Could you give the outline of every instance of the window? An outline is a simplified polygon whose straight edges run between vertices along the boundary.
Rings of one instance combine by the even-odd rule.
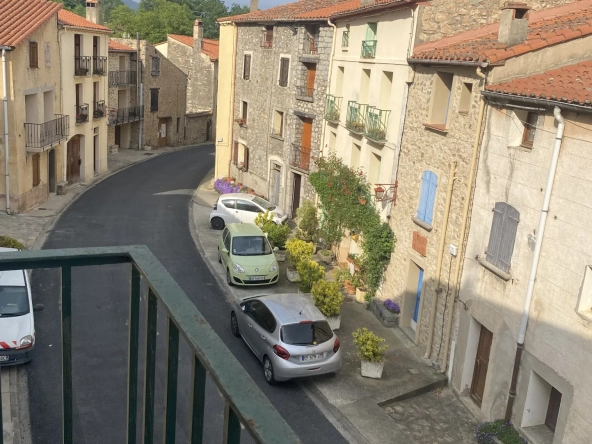
[[[446,73],[438,72],[435,76],[433,84],[433,88],[431,104],[431,109],[429,119],[428,126],[438,129],[443,130],[445,129],[448,121],[448,114],[453,81],[454,75],[450,73]]]
[[[367,41],[371,41],[376,40],[377,32],[377,23],[367,23],[366,36],[365,40]]]
[[[386,71],[382,71],[378,108],[382,110],[386,110],[390,109],[390,101],[392,89],[393,76],[393,72]]]
[[[265,30],[263,32],[263,36],[262,47],[266,48],[270,48],[272,47],[273,39],[273,26],[271,25],[267,25],[269,26],[265,26]]]
[[[368,104],[368,96],[370,83],[371,71],[370,69],[363,69],[361,75],[359,93],[359,102],[357,103],[364,104]]]
[[[241,153],[239,153],[241,161],[238,164],[239,169],[240,169],[245,172],[249,171],[248,170],[249,162],[249,149],[245,146],[241,144],[241,149],[242,147]]]
[[[282,326],[281,331],[281,341],[290,345],[318,345],[327,342],[333,337],[333,333],[327,321],[315,321],[311,323],[293,323]]]
[[[421,188],[416,220],[424,223],[431,227],[433,220],[433,216],[435,200],[438,182],[438,177],[431,171],[428,170],[423,172],[421,183]]]
[[[180,127],[180,119],[181,121],[180,117],[177,117],[176,120],[176,129],[177,133],[179,133]]]
[[[281,111],[277,111],[277,109],[274,113],[273,129],[273,133],[271,134],[281,137],[283,137],[284,122],[284,113]]]
[[[234,199],[224,199],[226,200],[222,200],[222,203],[226,208],[231,209],[235,209],[236,205],[236,200]]]
[[[230,251],[231,239],[231,237],[228,231],[226,229],[226,233],[224,236],[224,245],[227,250]]]
[[[255,301],[245,303],[245,313],[250,317],[260,326],[265,330],[270,333],[275,331],[277,324],[275,319],[273,315],[265,305],[260,301]]]
[[[351,152],[350,165],[354,169],[359,167],[360,165],[361,151],[361,146],[355,143],[352,143],[352,148]]]
[[[246,126],[248,119],[248,104],[246,101],[242,101],[241,112],[241,119],[243,120],[243,124],[245,124]]]
[[[151,74],[154,76],[159,76],[160,74],[160,58],[158,57],[152,57]]]
[[[330,133],[329,144],[329,153],[335,153],[336,145],[336,140],[337,136],[336,133],[331,131]]]
[[[150,91],[151,94],[150,109],[151,112],[158,111],[159,88],[151,88]]]
[[[342,34],[342,48],[348,48],[349,44],[350,25],[348,24],[347,24],[345,29]]]
[[[37,187],[40,183],[41,182],[40,177],[40,155],[39,153],[32,155],[32,178],[33,182],[32,186]]]
[[[256,213],[262,212],[260,208],[256,205],[250,202],[243,200],[237,200],[237,202],[236,209],[239,210],[251,212]]]
[[[592,265],[587,265],[585,269],[583,281],[579,297],[578,303],[577,312],[582,315],[588,320],[592,320]]]
[[[515,208],[504,202],[497,202],[494,208],[492,225],[486,255],[486,261],[490,264],[506,273],[510,271],[511,259],[513,252],[519,219],[519,213]]]
[[[471,101],[472,95],[472,91],[473,83],[462,82],[461,92],[459,105],[458,112],[461,113],[468,114],[470,110]]]
[[[528,112],[526,119],[523,123],[524,128],[523,133],[522,141],[521,145],[530,148],[532,148],[535,135],[536,131],[536,127],[538,116],[536,113]]]
[[[376,154],[372,153],[370,157],[369,175],[368,176],[369,181],[374,184],[380,183],[381,160],[381,156]]]
[[[553,433],[555,432],[561,408],[562,394],[558,389],[534,371],[531,371],[529,380],[521,426],[523,428],[545,426]],[[549,436],[548,442],[553,441],[552,436]]]
[[[251,65],[251,54],[246,54],[244,55],[243,74],[243,78],[244,80],[248,80],[250,79]]]
[[[44,50],[45,66],[47,67],[51,66],[50,46],[50,44],[49,42],[45,42],[44,45]]]
[[[232,161],[236,166],[238,163],[239,144],[238,142],[234,142],[233,146]]]
[[[30,68],[38,68],[38,46],[37,42],[29,42],[29,64]]]
[[[335,90],[335,96],[340,97],[342,92],[343,87],[344,75],[344,67],[339,65],[336,73]]]
[[[283,57],[279,59],[281,60],[280,61],[279,85],[279,86],[283,87],[287,87],[288,83],[289,73],[290,58]]]

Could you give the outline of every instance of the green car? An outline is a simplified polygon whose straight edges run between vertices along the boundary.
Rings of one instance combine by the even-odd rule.
[[[266,236],[258,226],[252,223],[240,224],[231,223],[225,226],[220,239],[218,249],[218,261],[226,268],[226,280],[229,285],[238,285],[253,286],[274,284],[278,282],[279,276],[279,267],[274,252]]]

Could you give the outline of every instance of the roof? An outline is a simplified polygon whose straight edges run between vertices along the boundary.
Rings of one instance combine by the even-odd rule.
[[[492,84],[485,87],[485,91],[511,96],[517,96],[530,98],[556,101],[592,107],[592,72],[592,60],[573,65],[565,66],[558,69],[550,70],[542,74],[516,79],[498,84]]]
[[[219,41],[210,39],[202,39],[202,48],[201,52],[209,56],[213,60],[218,59],[219,55]],[[172,34],[168,34],[168,36],[175,40],[188,46],[193,47],[194,43],[194,40],[192,36],[188,36]]]
[[[326,319],[314,304],[307,298],[299,294],[283,294],[263,295],[256,298],[264,301],[265,305],[270,309],[281,324],[294,323],[303,320],[320,321]]]
[[[499,22],[438,40],[416,46],[411,62],[434,60],[469,62],[484,62],[494,64],[502,62],[507,59],[535,50],[592,34],[592,0],[581,0],[569,4],[537,11],[530,11],[529,16],[528,33],[526,42],[509,47],[498,42]]]
[[[108,45],[108,50],[111,52],[136,52],[136,50],[135,49],[131,47],[116,41],[110,39]]]
[[[0,0],[0,45],[14,47],[23,41],[39,27],[47,21],[62,8],[62,4],[44,0]]]
[[[236,223],[231,223],[226,225],[229,231],[235,234],[249,235],[260,236],[264,236],[263,232],[256,224],[252,223],[242,223],[244,224]]]
[[[65,25],[79,28],[90,29],[100,31],[106,31],[111,32],[111,29],[106,27],[102,25],[96,24],[78,15],[64,9],[61,9],[58,13],[58,18],[59,22]]]
[[[326,20],[333,14],[346,11],[360,7],[360,0],[300,0],[295,2],[249,13],[240,15],[219,18],[217,22],[224,22],[228,21],[237,22],[292,21],[303,20]]]

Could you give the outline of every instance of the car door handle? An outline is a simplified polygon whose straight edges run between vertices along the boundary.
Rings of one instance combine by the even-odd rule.
[[[262,335],[261,334],[261,339],[265,340],[266,338]]]
[[[252,328],[252,325],[250,324],[247,325]]]

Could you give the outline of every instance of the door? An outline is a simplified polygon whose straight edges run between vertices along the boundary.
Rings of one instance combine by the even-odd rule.
[[[48,159],[48,184],[50,193],[56,193],[56,162],[55,149],[49,150]]]
[[[297,211],[300,205],[301,185],[302,176],[298,174],[294,174],[293,183],[293,187],[292,210],[292,218],[297,218]]]
[[[315,85],[316,71],[316,64],[306,64],[307,68],[307,96],[312,98],[313,94]]]
[[[416,332],[416,326],[418,321],[420,304],[421,294],[423,282],[423,278],[424,270],[419,267],[419,273],[415,303],[413,315],[411,322],[411,328]]]
[[[552,387],[545,421],[545,424],[551,431],[555,432],[556,427],[561,403],[562,395],[558,390]]]
[[[81,54],[81,35],[79,34],[75,34],[74,37],[74,45],[75,53],[74,51],[75,61],[75,72],[78,73],[78,72],[81,67],[81,62],[80,58]]]
[[[312,138],[312,124],[313,120],[307,118],[303,120],[302,135],[301,150],[300,157],[300,161],[299,165],[301,169],[307,170],[309,169]]]
[[[271,199],[271,203],[279,207],[280,188],[281,184],[281,168],[278,164],[273,164],[272,175],[272,186]]]
[[[259,207],[248,201],[238,199],[236,202],[236,210],[237,218],[237,222],[244,223],[254,223],[256,218],[260,211]]]
[[[267,343],[269,332],[275,330],[276,322],[272,314],[262,301],[254,300],[248,304],[245,312],[247,316],[246,319],[246,330],[249,337],[249,344],[254,353],[261,359],[262,359],[267,347]]]
[[[80,136],[76,135],[68,142],[67,147],[67,180],[69,184],[77,183],[80,179],[80,167],[81,163],[80,154]]]
[[[484,393],[489,359],[493,336],[493,333],[488,330],[482,325],[481,329],[478,346],[472,383],[470,393],[472,398],[479,407],[481,406]]]
[[[167,119],[159,119],[159,128],[158,143],[158,147],[162,147],[166,146],[167,142]]]
[[[115,145],[120,146],[121,144],[120,139],[121,141],[121,129],[120,125],[116,125],[115,128]]]
[[[221,201],[224,207],[223,209],[219,204],[218,209],[222,214],[222,216],[226,224],[231,223],[241,223],[240,217],[240,213],[236,209],[236,199],[225,199]]]

